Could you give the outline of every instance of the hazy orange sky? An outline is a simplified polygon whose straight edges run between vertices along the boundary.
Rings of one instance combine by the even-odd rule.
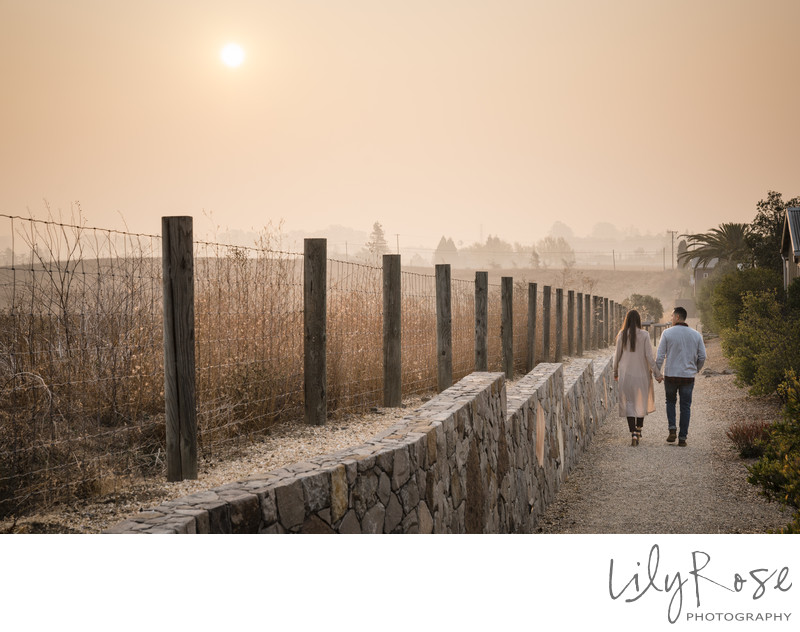
[[[575,0],[315,0],[257,1],[147,0],[0,0],[0,74],[2,78],[0,166],[0,214],[45,216],[44,198],[57,210],[79,199],[89,225],[132,231],[159,234],[161,215],[194,215],[197,233],[205,228],[204,208],[224,227],[247,229],[284,218],[286,230],[314,231],[336,223],[368,232],[376,219],[403,244],[435,244],[442,234],[470,243],[489,233],[526,244],[544,235],[556,219],[566,223],[581,237],[601,220],[647,232],[704,231],[725,221],[750,222],[769,189],[800,196],[800,3],[796,0],[713,1]],[[238,42],[246,52],[245,62],[234,70],[221,63],[219,52],[227,42]]]

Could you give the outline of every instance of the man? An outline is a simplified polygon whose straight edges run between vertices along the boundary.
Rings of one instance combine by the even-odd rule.
[[[680,415],[678,445],[685,448],[688,434],[694,377],[703,367],[706,357],[705,345],[701,334],[686,324],[687,312],[683,307],[675,307],[672,316],[672,326],[663,332],[657,352],[656,364],[660,370],[666,358],[663,371],[666,400],[666,411],[669,429],[667,441],[673,443],[676,439],[676,403],[679,395],[680,399]]]

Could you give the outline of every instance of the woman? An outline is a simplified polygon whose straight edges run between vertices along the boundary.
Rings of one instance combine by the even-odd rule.
[[[627,418],[632,437],[631,446],[637,446],[641,437],[644,417],[655,410],[655,402],[652,375],[661,383],[663,377],[655,362],[653,350],[648,332],[642,329],[640,314],[635,310],[629,310],[626,315],[623,326],[617,336],[614,366],[614,378],[619,381],[619,416]]]

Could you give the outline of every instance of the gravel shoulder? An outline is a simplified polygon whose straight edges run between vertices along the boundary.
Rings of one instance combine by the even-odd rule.
[[[729,425],[736,420],[760,418],[774,420],[781,416],[777,397],[753,398],[734,383],[734,375],[721,373],[728,368],[718,338],[707,341],[708,358],[704,369],[715,373],[696,378],[687,448],[666,442],[667,428],[663,386],[656,384],[656,411],[645,419],[642,441],[638,447],[631,447],[627,421],[614,413],[606,419],[579,463],[543,516],[538,531],[553,534],[641,534],[652,533],[685,534],[692,533],[715,534],[765,533],[785,525],[791,517],[778,504],[768,502],[747,479],[747,466],[754,460],[742,460],[725,433]]]
[[[761,533],[783,526],[789,518],[777,505],[767,503],[747,481],[746,465],[725,435],[728,424],[737,419],[758,416],[775,420],[780,413],[775,398],[752,398],[734,384],[732,374],[697,378],[688,448],[679,448],[666,443],[666,422],[662,389],[657,386],[657,412],[646,418],[643,441],[638,448],[631,448],[626,420],[611,416],[603,423],[587,451],[543,517],[539,530],[544,533]],[[201,459],[198,480],[173,483],[152,479],[125,485],[104,497],[57,506],[48,512],[0,522],[0,533],[98,533],[134,514],[168,500],[228,483],[365,442],[422,404],[425,397],[406,398],[401,409],[375,409],[371,414],[338,418],[319,428],[294,422],[275,426],[265,438],[246,447],[238,457],[215,460]],[[708,343],[709,358],[705,367],[720,372],[727,368],[717,339]]]
[[[365,415],[343,415],[330,420],[325,426],[308,426],[301,422],[288,422],[271,427],[266,435],[243,448],[234,456],[199,459],[198,479],[170,483],[160,477],[129,483],[123,481],[117,490],[102,497],[62,504],[49,511],[13,520],[0,521],[0,533],[99,533],[137,512],[147,510],[163,502],[244,479],[260,472],[266,472],[363,443],[397,422],[429,398],[411,397],[405,399],[401,408],[377,408]]]

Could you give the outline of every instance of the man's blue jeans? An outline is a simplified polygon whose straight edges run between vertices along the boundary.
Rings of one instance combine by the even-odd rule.
[[[690,412],[694,382],[678,382],[665,378],[664,382],[666,399],[666,412],[669,429],[676,429],[676,403],[679,395],[680,401],[679,439],[688,437],[688,430],[690,419]]]

